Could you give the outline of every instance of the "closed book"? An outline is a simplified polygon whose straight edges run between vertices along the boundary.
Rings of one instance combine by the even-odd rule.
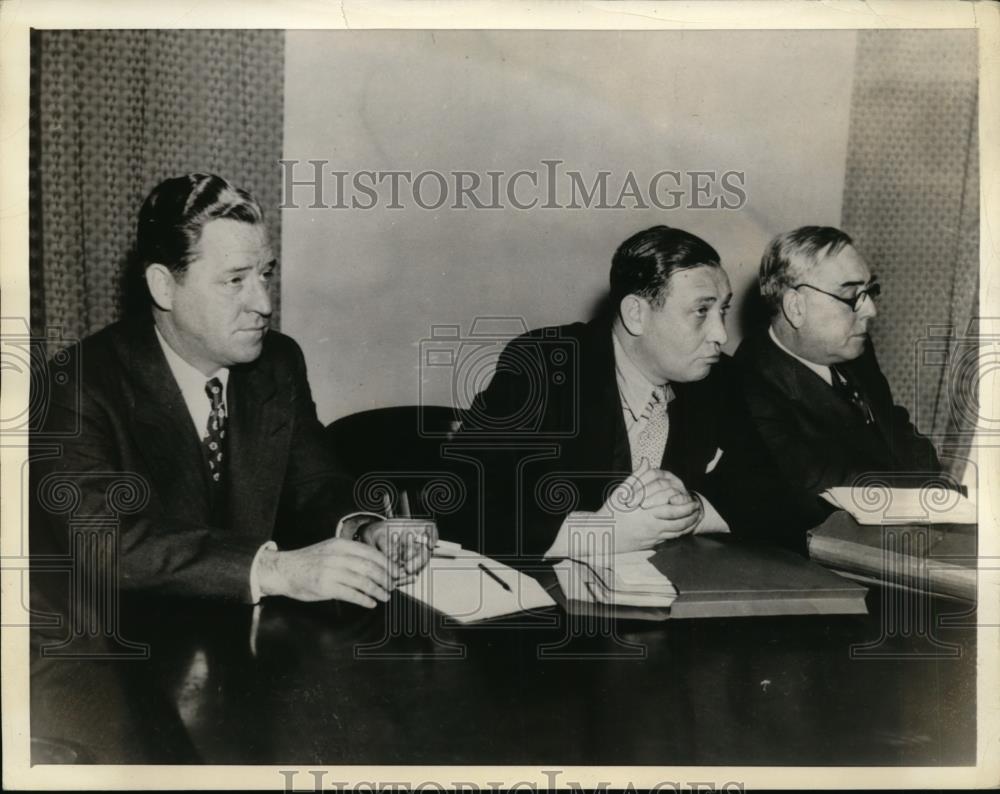
[[[794,553],[783,549],[742,541],[730,535],[698,535],[663,543],[649,560],[678,594],[669,604],[651,610],[648,619],[826,614],[866,614],[866,588]],[[608,602],[596,584],[601,580],[581,562],[566,560],[554,566],[570,612],[610,614],[620,617],[644,617],[642,605],[629,602],[635,599]]]
[[[727,534],[687,536],[661,545],[651,560],[652,564],[666,576],[677,590],[678,596],[670,608],[671,618],[827,614],[866,614],[866,588],[829,571],[793,552],[772,546],[748,542]]]
[[[859,525],[846,511],[836,511],[824,523],[809,533],[808,542],[809,555],[812,560],[834,569],[874,579],[887,584],[970,600],[976,600],[977,578],[976,569],[977,541],[975,524],[923,524],[880,526]]]

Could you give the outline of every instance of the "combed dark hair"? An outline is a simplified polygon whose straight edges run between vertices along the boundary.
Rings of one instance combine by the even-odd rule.
[[[696,236],[682,230],[662,225],[658,225],[637,233],[622,243],[613,256],[610,274],[610,291],[613,304],[616,310],[624,296],[632,294],[645,298],[655,307],[661,306],[668,292],[670,277],[676,272],[704,265],[720,267],[720,257],[714,248]]]
[[[758,277],[761,296],[773,316],[780,312],[783,293],[800,283],[805,274],[817,264],[819,253],[826,251],[826,256],[838,254],[843,248],[854,245],[851,237],[835,227],[804,226],[775,237],[766,248],[762,258]]]
[[[152,263],[162,264],[175,273],[183,273],[196,256],[203,228],[210,221],[223,218],[254,224],[263,223],[263,215],[260,205],[247,191],[237,188],[224,178],[213,174],[192,173],[162,181],[152,190],[145,200],[139,212],[135,243],[125,268],[122,293],[124,312],[131,313],[148,309],[151,301],[145,279],[145,271]]]

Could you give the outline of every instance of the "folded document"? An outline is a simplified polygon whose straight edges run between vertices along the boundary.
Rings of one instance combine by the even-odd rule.
[[[462,548],[456,544],[440,541],[426,566],[412,583],[398,588],[401,593],[421,602],[461,623],[470,623],[552,605],[554,601],[535,579],[495,560]]]
[[[607,569],[603,569],[603,576],[597,573],[597,569],[579,561],[566,558],[553,565],[553,569],[566,600],[566,608],[569,612],[595,615],[606,614],[610,616],[651,620],[663,620],[669,616],[669,608],[677,594],[662,593],[658,594],[618,592],[607,586]]]
[[[677,596],[677,591],[666,576],[649,562],[655,551],[649,550],[609,555],[605,564],[592,564],[590,568],[592,575],[586,577],[586,585],[595,599],[607,604],[664,607],[670,606]]]

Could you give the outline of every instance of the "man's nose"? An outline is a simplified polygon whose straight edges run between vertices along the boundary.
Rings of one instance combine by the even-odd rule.
[[[867,292],[858,307],[858,313],[861,319],[874,319],[878,313],[878,309],[876,303]]]
[[[728,339],[728,334],[725,325],[724,317],[720,314],[715,314],[710,326],[708,336],[708,341],[716,343],[720,346],[725,345]]]
[[[246,307],[248,311],[253,311],[265,317],[269,317],[272,312],[272,304],[270,288],[270,283],[258,278],[252,280],[252,285],[251,290],[247,297]]]

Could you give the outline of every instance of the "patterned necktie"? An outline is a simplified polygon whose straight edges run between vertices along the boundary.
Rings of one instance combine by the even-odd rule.
[[[874,416],[869,406],[861,393],[851,382],[844,373],[835,366],[830,366],[834,389],[839,394],[855,409],[867,425],[874,425]]]
[[[641,464],[641,460],[645,458],[651,467],[659,469],[666,446],[668,431],[668,420],[667,407],[668,399],[666,386],[657,386],[653,391],[650,400],[642,414],[639,421],[645,421],[645,425],[638,436],[637,448],[632,451],[633,470],[637,470]]]
[[[208,420],[207,434],[203,440],[213,481],[218,484],[222,480],[224,443],[226,434],[226,413],[223,398],[223,389],[221,381],[217,378],[213,378],[206,383],[205,390],[211,404],[211,408]]]

